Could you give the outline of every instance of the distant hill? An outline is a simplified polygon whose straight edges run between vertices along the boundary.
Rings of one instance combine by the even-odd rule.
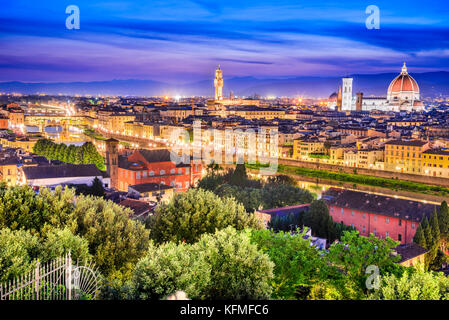
[[[64,94],[120,95],[125,96],[155,96],[170,95],[193,96],[213,96],[213,79],[179,85],[149,80],[117,80],[88,82],[46,83],[0,82],[0,92],[31,94],[33,93]],[[299,77],[284,79],[259,79],[252,77],[236,77],[224,79],[224,94],[228,95],[231,90],[238,96],[248,96],[256,93],[265,96],[294,96],[325,97],[336,91],[341,83],[341,77]],[[391,73],[381,74],[355,74],[350,76],[354,78],[354,93],[361,91],[366,95],[385,96],[389,83],[399,74]],[[431,97],[449,93],[449,72],[410,73],[418,82],[423,97]]]

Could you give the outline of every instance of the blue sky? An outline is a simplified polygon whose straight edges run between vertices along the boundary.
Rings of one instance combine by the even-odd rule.
[[[447,0],[410,1],[335,1],[237,0],[218,1],[195,0],[133,1],[117,0],[113,1],[57,0],[47,1],[1,0],[0,23],[0,81],[86,81],[120,79],[147,79],[181,83],[210,79],[217,65],[221,64],[226,77],[254,76],[260,78],[310,76],[340,76],[353,73],[399,72],[403,61],[407,61],[410,72],[449,70],[449,4]],[[80,8],[81,26],[80,30],[66,30],[65,23],[67,16],[65,10],[68,5],[76,5]],[[364,23],[368,16],[364,11],[369,4],[380,8],[380,30],[368,30]]]

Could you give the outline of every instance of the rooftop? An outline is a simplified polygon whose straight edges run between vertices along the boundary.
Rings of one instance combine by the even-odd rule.
[[[413,221],[421,222],[425,216],[429,217],[437,209],[437,205],[425,204],[421,202],[367,193],[335,188],[330,188],[327,192],[323,193],[323,197],[329,205],[334,205],[339,207],[353,209],[376,214]]]
[[[105,177],[107,174],[96,167],[96,165],[90,164],[67,164],[65,165],[56,165],[36,166],[24,167],[23,171],[25,175],[28,180],[33,179],[43,179],[58,178],[79,177],[100,176]]]

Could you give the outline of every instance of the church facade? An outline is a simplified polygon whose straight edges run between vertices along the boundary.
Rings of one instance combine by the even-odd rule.
[[[388,88],[386,97],[364,97],[362,93],[358,93],[354,97],[352,85],[353,83],[353,78],[343,78],[341,109],[341,111],[369,111],[373,110],[388,111],[392,111],[396,112],[405,111],[409,112],[414,111],[422,111],[424,106],[420,99],[420,91],[417,81],[408,73],[405,61],[401,73],[394,79],[393,79]],[[336,108],[339,108],[338,103]]]

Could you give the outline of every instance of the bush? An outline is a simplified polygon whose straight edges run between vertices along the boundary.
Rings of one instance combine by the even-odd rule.
[[[273,264],[267,256],[257,250],[257,246],[251,243],[247,232],[237,232],[232,226],[212,234],[203,234],[197,243],[191,244],[179,243],[181,244],[165,243],[158,247],[151,245],[148,254],[137,263],[133,279],[133,285],[137,299],[158,299],[163,298],[179,290],[185,291],[188,297],[194,299],[269,299],[271,291],[270,282],[273,276]]]
[[[150,237],[157,243],[162,243],[167,241],[192,243],[197,241],[203,233],[213,233],[218,230],[231,226],[238,230],[241,230],[247,227],[254,228],[262,228],[261,224],[253,213],[247,213],[242,205],[238,203],[232,198],[226,198],[222,199],[210,191],[206,191],[201,189],[189,189],[188,192],[175,194],[168,202],[161,205],[156,211],[155,215],[150,218],[149,225],[151,232]]]

